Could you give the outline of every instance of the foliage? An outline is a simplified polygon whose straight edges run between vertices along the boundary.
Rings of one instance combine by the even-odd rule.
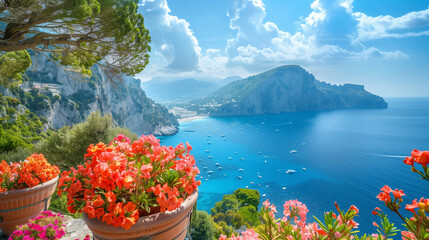
[[[0,117],[0,153],[5,153],[7,154],[20,148],[30,148],[31,150],[33,144],[42,139],[47,137],[42,121],[33,113],[24,107],[19,99],[1,95],[0,93],[0,116],[3,114],[1,109],[5,109],[6,117]]]
[[[49,210],[56,212],[59,212],[65,215],[68,215],[74,218],[82,218],[82,213],[77,212],[73,214],[68,211],[67,208],[67,198],[65,195],[61,196],[56,195],[58,194],[53,194],[51,197],[49,208]]]
[[[31,58],[27,51],[21,50],[22,51],[9,52],[2,54],[0,52],[0,85],[7,87],[16,86],[22,83],[23,78],[22,75],[26,69],[30,67],[31,63]]]
[[[230,226],[229,226],[224,222],[222,221],[218,223],[214,223],[215,232],[214,235],[216,239],[219,239],[222,235],[230,237],[235,233],[234,229]]]
[[[57,166],[49,164],[43,154],[39,154],[35,153],[25,159],[25,161],[13,163],[9,164],[5,161],[0,162],[0,192],[5,192],[11,190],[27,188],[36,186],[40,184],[48,181],[58,176],[60,172]]]
[[[214,238],[214,233],[215,231],[213,223],[210,216],[207,212],[203,211],[196,211],[196,215],[195,216],[192,220],[191,231],[191,236],[193,240],[213,240]]]
[[[63,172],[59,182],[58,195],[67,194],[67,209],[72,213],[84,211],[90,219],[97,218],[108,225],[119,226],[127,230],[139,220],[139,208],[150,214],[167,211],[172,211],[180,207],[184,200],[196,190],[201,181],[195,181],[195,176],[199,173],[194,157],[188,153],[193,148],[188,144],[180,144],[175,148],[160,145],[159,140],[152,135],[141,137],[132,143],[125,135],[120,135],[107,145],[101,142],[96,145],[90,145],[85,156],[87,160],[83,166],[79,165],[77,169],[72,168],[68,171]]]
[[[233,240],[257,240],[261,239],[265,240],[284,239],[304,240],[308,239],[317,240],[340,240],[344,239],[365,240],[390,240],[400,232],[403,240],[424,240],[429,239],[429,199],[420,198],[420,200],[414,199],[411,204],[406,204],[405,209],[412,213],[412,217],[405,217],[399,212],[404,194],[403,190],[393,189],[386,185],[380,189],[381,191],[377,198],[384,203],[387,208],[398,215],[404,221],[403,225],[407,231],[401,231],[390,221],[380,208],[376,207],[372,214],[380,216],[380,224],[373,222],[373,224],[377,229],[377,233],[369,235],[365,234],[361,236],[356,235],[359,231],[355,230],[358,225],[354,219],[360,211],[353,204],[346,213],[335,203],[337,214],[332,211],[325,213],[322,221],[315,217],[316,223],[306,223],[306,215],[308,211],[305,205],[296,200],[286,201],[284,205],[283,219],[276,219],[274,214],[278,211],[275,206],[270,204],[268,200],[264,202],[261,212],[262,220],[262,224],[254,229],[248,229],[239,236],[221,235],[218,240],[224,240],[228,239]],[[411,154],[413,156],[405,158],[404,163],[412,166],[412,172],[418,173],[423,180],[429,180],[429,174],[427,166],[429,163],[429,151],[423,151],[413,150]],[[421,171],[416,168],[415,163],[420,164],[424,171]]]
[[[90,67],[96,63],[102,67],[111,77],[116,76],[121,73],[133,75],[142,71],[148,62],[150,47],[150,40],[149,31],[145,29],[143,16],[138,11],[138,0],[84,0],[80,1],[70,0],[59,1],[55,0],[30,0],[26,1],[0,1],[0,8],[0,34],[0,49],[3,53],[0,57],[0,84],[12,80],[18,83],[21,79],[20,74],[29,67],[31,60],[27,50],[34,52],[36,59],[38,55],[51,59],[58,65],[68,66],[66,73],[76,72],[91,75]]]
[[[60,129],[47,138],[47,140],[36,146],[37,150],[44,153],[47,158],[53,163],[57,164],[60,168],[65,169],[70,167],[79,165],[84,163],[84,159],[83,157],[89,145],[101,142],[108,142],[115,137],[112,136],[122,133],[132,139],[137,139],[136,135],[132,133],[127,129],[114,127],[112,117],[109,115],[102,116],[100,112],[95,112],[88,116],[86,121],[75,125],[71,127],[66,126]]]
[[[228,225],[233,227],[237,229],[244,225],[249,227],[256,226],[260,224],[258,211],[257,210],[259,203],[259,199],[260,195],[257,190],[245,189],[239,189],[235,190],[233,194],[224,195],[222,201],[215,203],[215,206],[211,210],[213,221],[216,223],[224,222]]]
[[[4,153],[0,154],[0,159],[4,159],[5,160],[8,162],[17,162],[21,161],[31,154],[33,152],[32,149],[32,148],[21,147],[17,147],[15,150],[7,153]],[[0,138],[1,140],[1,136]],[[1,146],[1,142],[0,144]]]
[[[44,211],[39,215],[30,220],[25,224],[19,226],[9,237],[10,240],[36,239],[51,240],[57,240],[62,238],[65,234],[64,216],[59,213],[54,213],[50,211]]]

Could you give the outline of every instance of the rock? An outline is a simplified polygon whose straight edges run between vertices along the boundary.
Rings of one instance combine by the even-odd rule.
[[[37,58],[37,71],[34,72],[30,71],[25,72],[32,81],[23,83],[20,88],[25,91],[36,89],[41,93],[50,97],[37,106],[25,106],[40,117],[47,118],[47,126],[56,129],[82,122],[91,112],[99,111],[103,114],[111,114],[116,125],[129,128],[130,130],[138,135],[145,134],[168,135],[177,133],[178,129],[178,122],[174,115],[168,112],[168,109],[148,98],[140,86],[140,80],[127,76],[123,77],[123,82],[115,84],[110,82],[103,71],[97,66],[92,67],[92,76],[88,79],[74,79],[70,77],[61,69],[52,62],[45,58]],[[11,95],[11,92],[6,89],[0,90],[3,95]]]
[[[66,220],[67,219],[65,223],[66,227],[66,235],[62,238],[60,239],[65,240],[73,240],[77,239],[82,240],[84,239],[86,235],[89,235],[92,240],[92,233],[89,229],[85,223],[83,219],[74,219],[68,216],[66,216]]]
[[[314,76],[301,67],[296,65],[285,65],[245,79],[233,82],[218,90],[214,93],[201,100],[193,102],[197,109],[197,111],[201,109],[212,116],[233,116],[267,114],[274,114],[286,112],[307,111],[329,110],[353,108],[386,108],[387,104],[382,98],[366,91],[362,85],[348,84],[337,86],[316,80]]]

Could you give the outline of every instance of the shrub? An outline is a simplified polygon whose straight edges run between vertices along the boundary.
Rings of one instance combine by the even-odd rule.
[[[191,236],[193,240],[210,240],[214,239],[214,235],[215,231],[213,223],[208,213],[204,211],[197,211],[195,216],[192,220],[191,231]]]

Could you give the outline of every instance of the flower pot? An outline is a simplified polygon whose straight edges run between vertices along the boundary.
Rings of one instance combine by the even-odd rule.
[[[93,232],[94,239],[101,240],[136,240],[140,239],[163,240],[183,240],[186,236],[188,227],[190,223],[190,219],[193,207],[198,197],[198,188],[191,195],[187,197],[180,207],[172,211],[162,212],[142,217],[140,217],[136,224],[127,230],[121,227],[116,227],[106,224],[95,218],[91,219],[84,213],[84,219],[89,228]]]
[[[58,175],[57,177],[34,187],[9,191],[0,193],[0,230],[5,234],[10,235],[16,228],[16,226],[26,223],[31,218],[36,216],[48,208],[51,195],[55,192],[58,180]]]

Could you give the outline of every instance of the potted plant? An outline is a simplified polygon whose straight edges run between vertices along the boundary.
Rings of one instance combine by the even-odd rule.
[[[180,144],[175,148],[160,145],[159,140],[152,136],[143,136],[133,143],[123,135],[119,135],[109,144],[100,143],[96,145],[90,145],[85,156],[86,163],[63,173],[59,181],[59,195],[66,193],[68,201],[68,210],[72,213],[83,211],[84,219],[96,239],[136,239],[144,236],[153,239],[184,239],[192,210],[198,195],[197,187],[201,183],[194,178],[199,172],[193,156],[188,153],[193,148],[188,144]]]
[[[58,176],[60,172],[57,166],[49,164],[43,154],[39,154],[35,153],[25,159],[25,161],[9,164],[3,160],[0,164],[0,229],[5,234],[9,234],[13,232],[16,226],[25,223],[29,219],[34,217],[48,208],[51,196],[55,191],[58,180]]]
[[[65,234],[64,216],[60,213],[54,213],[50,211],[44,211],[39,215],[31,219],[26,223],[20,226],[9,236],[9,240],[37,239],[50,240],[57,240],[62,238]]]

